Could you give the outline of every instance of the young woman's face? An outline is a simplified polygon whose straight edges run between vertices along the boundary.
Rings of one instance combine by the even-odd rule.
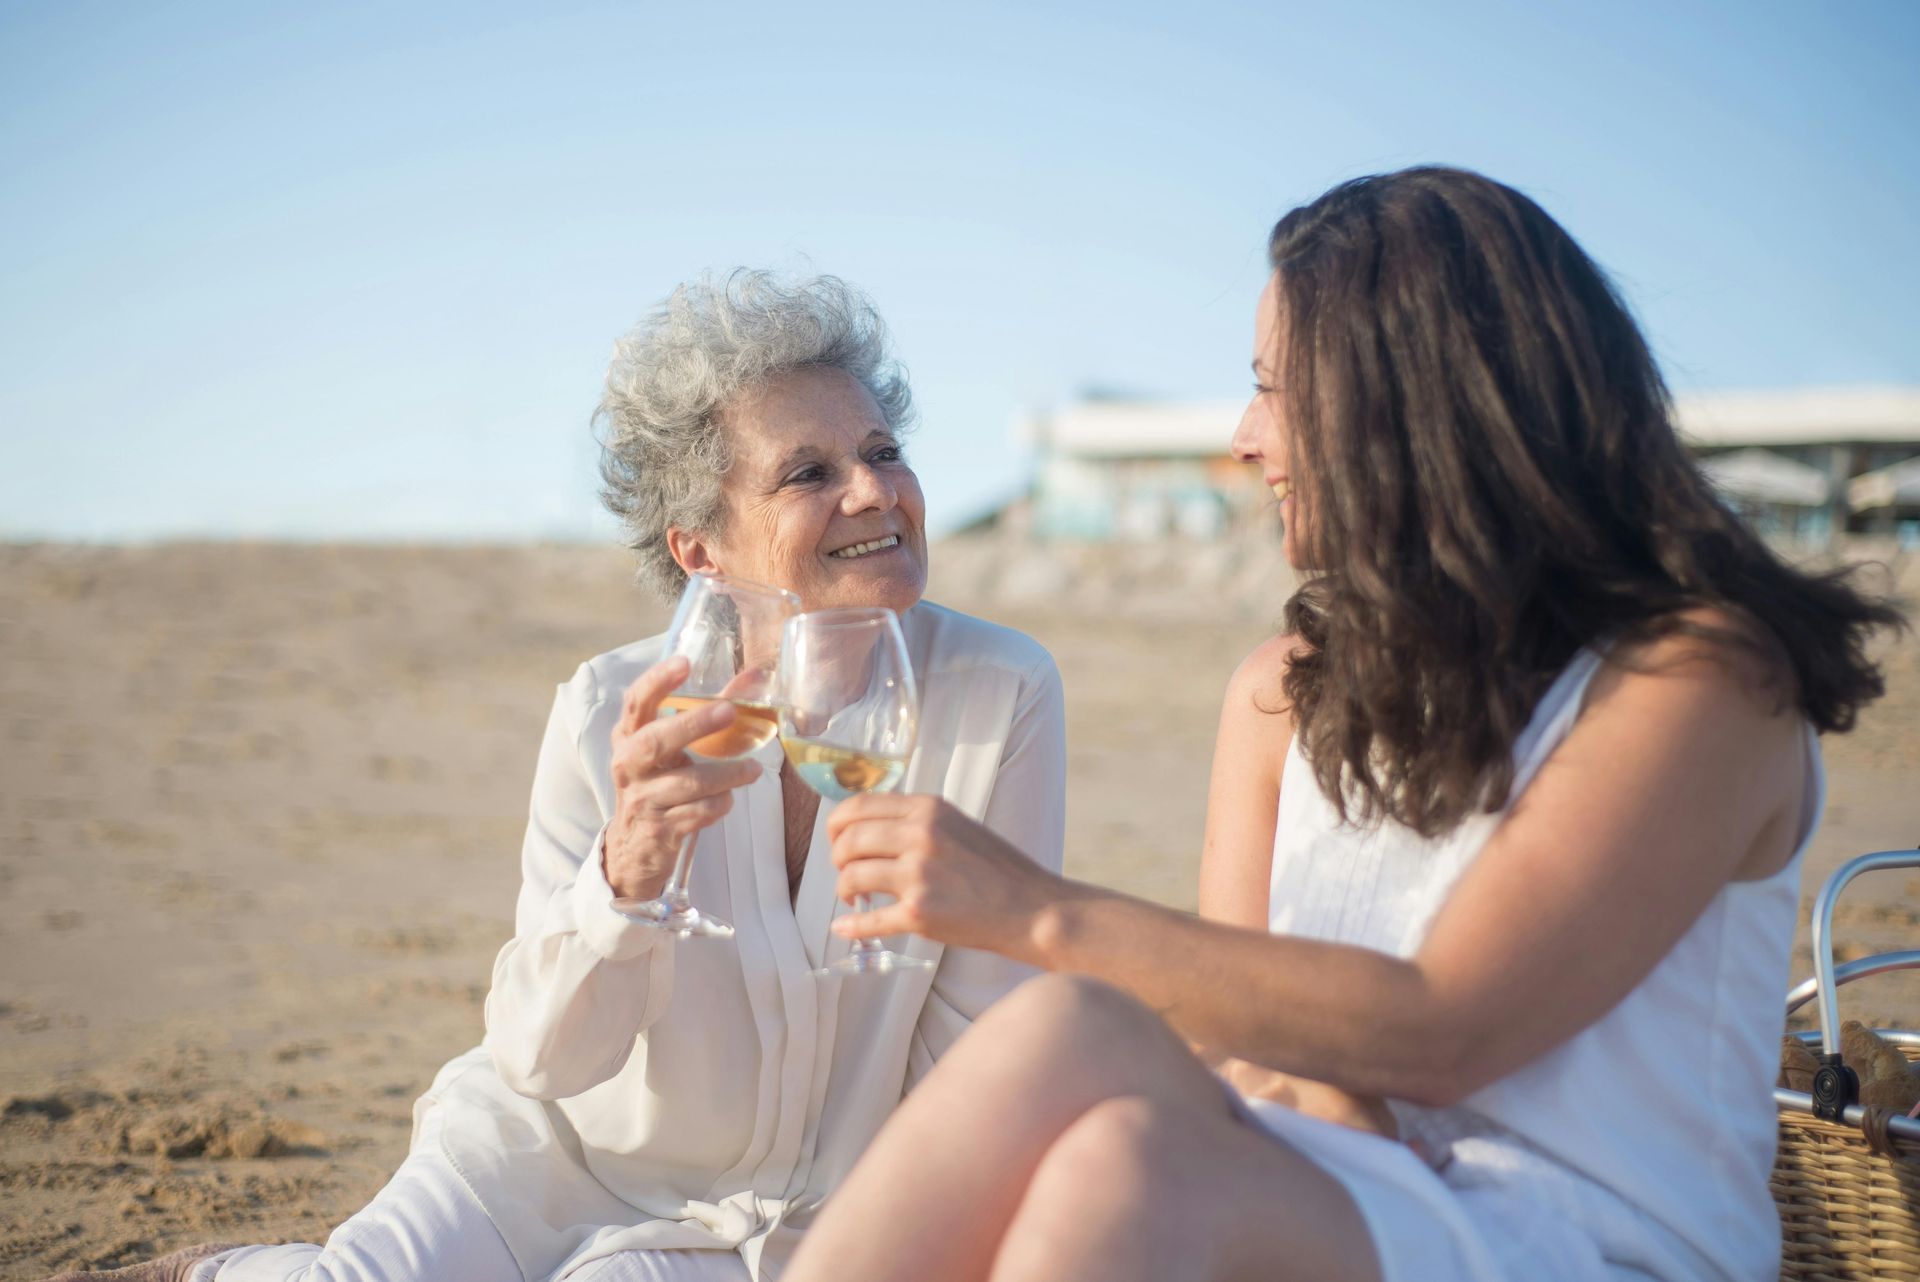
[[[1283,554],[1293,567],[1304,568],[1299,530],[1299,508],[1293,489],[1291,442],[1284,401],[1278,386],[1282,335],[1277,275],[1271,276],[1261,294],[1256,310],[1252,359],[1254,393],[1232,437],[1229,448],[1233,458],[1259,466],[1263,480],[1278,501],[1283,530]]]
[[[724,421],[734,460],[721,485],[726,517],[718,535],[680,537],[675,553],[686,570],[711,569],[793,591],[809,610],[845,606],[881,606],[904,612],[919,600],[926,581],[927,552],[922,491],[875,399],[856,379],[838,369],[812,368],[778,374],[760,390],[728,408]]]

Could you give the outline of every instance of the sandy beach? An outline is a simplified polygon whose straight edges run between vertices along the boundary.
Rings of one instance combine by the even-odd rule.
[[[435,548],[179,544],[150,548],[0,547],[0,1053],[0,1278],[34,1279],[65,1267],[121,1265],[198,1240],[318,1240],[377,1189],[405,1153],[412,1102],[442,1061],[477,1042],[491,959],[508,934],[530,771],[553,691],[583,658],[661,628],[666,611],[632,586],[624,552],[571,546]],[[1283,597],[1265,560],[1215,557],[1205,570],[1231,607],[1194,623],[1194,596],[1167,563],[1120,566],[1014,558],[1004,547],[937,546],[932,597],[1026,630],[1053,649],[1067,682],[1070,740],[1070,872],[1190,908],[1218,696],[1237,659],[1269,632]],[[1909,638],[1885,652],[1889,692],[1851,735],[1829,740],[1830,806],[1804,881],[1809,892],[1844,857],[1920,842],[1920,644]],[[1842,914],[1843,957],[1920,935],[1920,879],[1894,875],[1864,885]],[[1920,1025],[1920,982],[1872,981],[1842,1009],[1881,1024]],[[1920,565],[1895,566],[1906,609],[1920,596]]]

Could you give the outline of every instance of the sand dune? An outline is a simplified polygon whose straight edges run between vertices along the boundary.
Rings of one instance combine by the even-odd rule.
[[[35,1278],[63,1267],[122,1264],[199,1239],[315,1240],[372,1194],[404,1154],[413,1100],[440,1062],[477,1041],[491,958],[509,929],[527,784],[553,688],[582,658],[661,627],[664,611],[631,587],[623,553],[570,547],[412,548],[191,545],[150,548],[0,547],[0,1085],[0,1278]],[[1225,677],[1279,609],[1271,559],[1210,551],[1183,568],[1172,555],[1043,560],[968,545],[937,548],[934,596],[1026,629],[1053,648],[1067,680],[1070,714],[1070,870],[1181,906],[1190,905],[1214,720]],[[1832,802],[1810,878],[1854,852],[1920,841],[1920,644],[1889,651],[1890,694],[1850,737],[1831,742]],[[1912,940],[1920,920],[1920,879],[1889,878],[1845,911],[1844,952]],[[1849,1009],[1882,1022],[1920,1021],[1920,988],[1893,979],[1862,993]],[[1189,621],[1195,595],[1224,607],[1204,625]]]

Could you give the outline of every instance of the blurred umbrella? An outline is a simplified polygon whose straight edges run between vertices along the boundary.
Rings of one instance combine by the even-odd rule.
[[[1895,464],[1857,477],[1849,484],[1848,493],[1850,507],[1857,511],[1890,506],[1920,506],[1920,454]]]

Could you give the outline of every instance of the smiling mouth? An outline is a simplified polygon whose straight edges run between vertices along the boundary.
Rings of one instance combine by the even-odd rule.
[[[900,541],[898,535],[889,535],[876,540],[855,544],[827,554],[832,558],[846,560],[855,559],[898,546]]]
[[[1277,500],[1285,502],[1289,497],[1291,490],[1290,480],[1284,480],[1270,486]]]

